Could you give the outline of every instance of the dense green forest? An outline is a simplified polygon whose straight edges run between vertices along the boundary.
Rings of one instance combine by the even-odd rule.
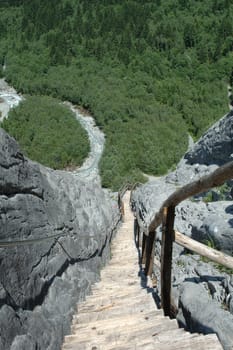
[[[143,179],[143,173],[152,174],[163,174],[175,164],[186,150],[188,132],[196,139],[216,120],[227,112],[226,86],[232,67],[233,5],[230,0],[157,0],[151,1],[143,0],[29,0],[6,0],[0,2],[0,62],[7,67],[2,73],[14,87],[25,94],[36,95],[48,95],[83,106],[91,112],[106,135],[105,151],[100,164],[103,185],[116,189],[126,180],[134,181]]]
[[[90,150],[88,138],[87,134],[75,118],[74,114],[67,107],[63,105],[57,100],[51,97],[39,96],[25,96],[26,98],[18,107],[10,111],[9,118],[5,119],[1,126],[17,140],[20,140],[20,144],[24,154],[31,158],[55,169],[73,168],[75,166],[82,165]]]

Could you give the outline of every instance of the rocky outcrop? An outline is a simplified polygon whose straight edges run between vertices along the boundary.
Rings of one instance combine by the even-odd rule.
[[[119,214],[116,201],[107,191],[103,191],[97,181],[80,180],[78,175],[46,168],[24,157],[14,139],[0,129],[0,241],[21,241],[30,240],[31,244],[15,245],[0,248],[0,349],[13,350],[48,349],[52,350],[59,349],[63,338],[69,331],[70,323],[77,301],[82,300],[89,291],[91,284],[98,280],[101,267],[109,257],[109,243],[119,220]]]
[[[193,145],[190,148],[180,161],[175,171],[167,175],[167,181],[170,182],[180,184],[188,183],[195,180],[200,177],[208,174],[213,171],[219,166],[233,160],[233,112],[231,111],[217,122]]]
[[[189,152],[186,153],[185,158],[190,165],[196,163],[208,165],[213,164],[222,165],[231,160],[233,156],[233,113],[230,112],[211,127],[200,139]]]
[[[192,232],[191,234],[192,238],[204,243],[208,243],[213,247],[231,256],[233,255],[233,206],[231,201],[221,201],[221,204],[218,202],[204,204],[202,213],[203,217],[202,221],[197,224],[194,223],[192,226]]]
[[[207,293],[208,289],[204,283],[196,283],[195,280],[190,280],[183,283],[180,291],[180,295],[178,320],[183,327],[188,328],[192,331],[207,334],[212,333],[216,333],[225,349],[232,349],[233,318],[233,315],[226,315],[223,306],[213,299],[210,293]],[[208,278],[211,282],[211,277]]]
[[[178,318],[180,325],[192,331],[208,333],[215,332],[226,350],[233,348],[233,285],[232,276],[214,264],[205,261],[197,255],[191,254],[177,244],[173,244],[172,295],[173,300],[179,309]],[[202,138],[188,151],[177,167],[175,171],[167,175],[142,186],[133,193],[133,206],[141,223],[147,226],[166,198],[180,186],[195,180],[215,170],[218,166],[230,161],[233,153],[233,113],[230,112],[204,134]],[[233,227],[233,210],[229,188],[227,194],[223,196],[216,190],[212,191],[211,196],[205,193],[185,201],[176,207],[175,229],[195,239],[210,245],[232,255],[233,247],[232,231]],[[161,227],[157,229],[156,244],[156,254],[159,259],[161,248]],[[160,289],[159,281],[161,273],[155,264],[154,268],[158,278],[158,294]],[[205,197],[216,201],[208,203],[201,200]],[[218,201],[223,198],[228,200]]]

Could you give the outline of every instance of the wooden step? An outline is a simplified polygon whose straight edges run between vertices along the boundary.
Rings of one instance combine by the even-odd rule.
[[[92,332],[84,333],[84,334],[80,332],[80,335],[76,334],[77,335],[65,337],[66,343],[63,349],[74,349],[78,350],[81,349],[85,349],[84,345],[86,342],[89,347],[88,349],[92,349],[94,347],[98,347],[98,349],[103,349],[112,346],[117,343],[120,344],[123,342],[129,345],[137,336],[142,338],[148,337],[151,339],[154,333],[161,332],[164,330],[168,330],[177,329],[177,325],[176,321],[168,319],[163,319],[163,322],[159,317],[156,321],[152,320],[147,322],[147,324],[143,323],[138,323],[134,322],[129,324],[128,321],[122,325],[116,328],[110,327],[107,329],[102,328],[100,329],[92,329]]]
[[[156,314],[161,313],[163,312],[161,311],[157,312],[156,308],[152,300],[146,299],[147,300],[140,299],[139,301],[138,297],[134,297],[126,303],[127,302],[123,299],[115,300],[114,299],[108,300],[109,299],[104,299],[104,301],[97,301],[92,303],[80,305],[78,307],[78,313],[77,317],[82,314],[85,313],[89,313],[89,314],[117,308],[122,308],[120,309],[127,308],[127,307],[133,309],[137,307],[144,311],[146,309],[155,312]],[[123,313],[124,315],[124,310]]]
[[[150,308],[149,306],[145,308],[141,303],[142,302],[138,302],[138,303],[130,305],[125,305],[123,309],[121,305],[119,306],[110,305],[103,308],[98,309],[94,312],[88,312],[79,314],[74,318],[73,319],[73,324],[76,323],[82,323],[95,321],[99,320],[110,319],[116,317],[128,315],[132,315],[139,313],[140,313],[144,315],[149,312],[147,311],[152,311],[155,315],[159,315],[163,316],[163,311],[161,310],[154,310],[154,308]]]
[[[144,340],[143,342],[139,343],[116,345],[112,345],[110,348],[110,345],[101,345],[95,349],[102,350],[136,350],[134,349],[141,350],[198,350],[222,350],[221,345],[215,343],[218,343],[218,339],[216,338],[210,341],[209,339],[198,340],[194,338],[191,339],[185,341],[181,339],[176,343],[171,342],[167,343],[160,344],[160,345],[156,344],[152,341],[148,340]],[[89,346],[85,349],[91,349]]]
[[[154,302],[152,295],[148,294],[144,299],[141,291],[140,290],[138,294],[135,294],[135,291],[130,292],[132,293],[127,293],[127,297],[126,295],[119,295],[115,296],[111,293],[106,293],[104,296],[98,295],[95,297],[90,298],[84,302],[77,305],[77,311],[79,312],[83,312],[87,307],[91,312],[91,310],[95,311],[95,309],[97,309],[110,305],[118,306],[118,305],[123,307],[129,305],[138,304],[136,303],[141,303],[142,307],[147,305],[148,308],[149,306],[155,310],[157,309],[157,307]]]
[[[98,305],[102,306],[114,303],[115,305],[119,304],[120,305],[126,304],[131,301],[135,302],[142,301],[149,303],[154,306],[155,310],[157,308],[154,302],[154,300],[151,294],[145,294],[144,290],[139,290],[137,294],[133,288],[130,292],[129,288],[126,294],[121,294],[120,291],[114,295],[114,291],[110,290],[106,292],[102,296],[100,293],[96,293],[96,294],[90,297],[84,302],[77,305],[77,310],[81,310],[82,308],[86,306],[88,307],[94,304],[94,305]]]

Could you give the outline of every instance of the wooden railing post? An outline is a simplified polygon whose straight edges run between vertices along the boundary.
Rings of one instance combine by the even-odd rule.
[[[147,237],[143,231],[142,238],[142,256],[141,254],[142,259],[141,263],[144,264],[146,263],[146,251],[147,241]]]
[[[136,217],[134,220],[134,234],[136,246],[138,249],[140,245],[140,228]]]
[[[151,231],[153,232],[149,232],[149,234],[147,238],[146,251],[146,255],[145,270],[145,274],[149,276],[151,276],[152,275],[154,258],[154,249],[155,235],[155,231]]]
[[[165,316],[171,316],[171,280],[172,258],[172,249],[174,238],[174,232],[173,225],[174,227],[175,209],[174,205],[164,209],[164,215],[162,235],[161,259],[161,301]]]

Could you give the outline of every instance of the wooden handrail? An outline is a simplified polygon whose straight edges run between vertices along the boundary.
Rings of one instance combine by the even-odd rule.
[[[154,216],[148,227],[145,223],[139,226],[139,218],[135,217],[137,222],[136,227],[141,229],[143,234],[142,241],[142,262],[145,263],[145,273],[151,276],[154,256],[154,250],[155,230],[163,222],[162,231],[161,264],[161,300],[165,315],[172,316],[171,293],[171,277],[172,251],[173,241],[184,247],[201,255],[228,268],[233,268],[233,258],[229,256],[192,239],[174,230],[175,207],[184,200],[192,196],[206,191],[214,187],[221,186],[224,182],[233,178],[233,161],[232,161],[220,167],[212,173],[184,186],[173,193],[165,200],[159,210]]]
[[[163,208],[177,205],[184,200],[192,196],[206,191],[211,188],[216,187],[222,185],[226,181],[233,178],[233,161],[232,161],[220,167],[210,174],[202,177],[198,180],[188,184],[179,189],[170,195],[163,203],[159,211],[155,215],[148,227],[148,232],[155,230],[162,222]]]
[[[175,230],[174,232],[175,234],[175,242],[181,246],[190,250],[217,263],[222,265],[228,268],[233,269],[233,257],[232,257],[205,245]]]

